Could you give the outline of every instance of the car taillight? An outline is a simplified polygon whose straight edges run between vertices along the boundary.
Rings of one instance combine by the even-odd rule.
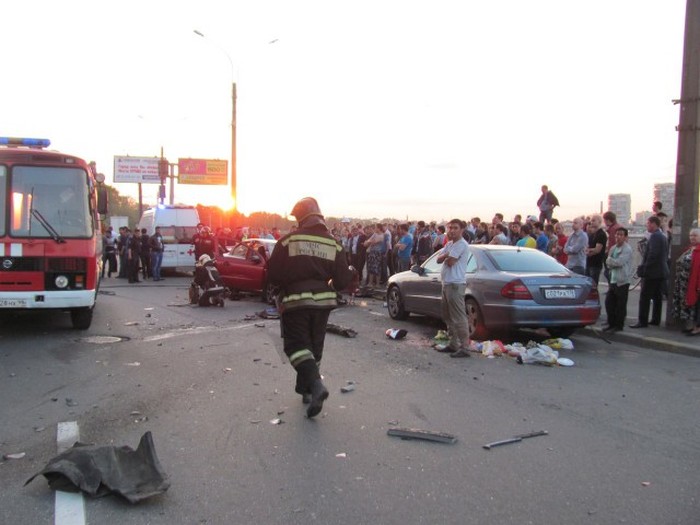
[[[599,293],[597,288],[593,287],[590,291],[586,300],[599,301]]]
[[[506,298],[513,299],[532,299],[532,295],[520,279],[509,282],[501,289],[501,295]]]

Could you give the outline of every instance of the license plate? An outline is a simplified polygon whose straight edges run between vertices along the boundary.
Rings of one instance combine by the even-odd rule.
[[[27,303],[26,299],[0,299],[0,308],[27,308]]]
[[[545,298],[550,299],[559,299],[563,298],[568,299],[576,299],[576,291],[573,289],[545,289],[544,294]]]

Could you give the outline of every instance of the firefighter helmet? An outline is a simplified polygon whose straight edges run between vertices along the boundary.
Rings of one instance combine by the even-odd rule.
[[[321,211],[317,202],[313,197],[304,197],[295,204],[291,213],[297,220],[301,224],[307,217],[316,216],[323,218]]]
[[[207,254],[204,254],[200,256],[198,260],[199,264],[202,265],[202,266],[211,261],[211,257]]]

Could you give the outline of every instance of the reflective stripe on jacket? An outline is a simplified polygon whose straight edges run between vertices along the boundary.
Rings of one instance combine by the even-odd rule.
[[[329,234],[327,228],[321,224],[307,228],[303,228],[289,234],[278,241],[268,263],[268,277],[271,283],[278,285],[281,290],[279,301],[285,311],[298,308],[316,308],[331,309],[338,305],[336,289],[344,289],[352,278],[342,246]]]

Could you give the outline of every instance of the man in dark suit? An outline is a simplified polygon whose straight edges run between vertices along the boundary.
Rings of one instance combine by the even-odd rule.
[[[641,290],[639,302],[639,315],[638,322],[629,327],[633,328],[646,328],[648,324],[659,325],[661,321],[662,297],[665,282],[669,276],[668,259],[668,241],[666,236],[660,229],[661,223],[658,217],[652,215],[647,222],[647,229],[650,235],[642,262],[637,271],[638,276],[642,278]],[[650,322],[648,319],[651,301],[653,301],[652,317]]]

